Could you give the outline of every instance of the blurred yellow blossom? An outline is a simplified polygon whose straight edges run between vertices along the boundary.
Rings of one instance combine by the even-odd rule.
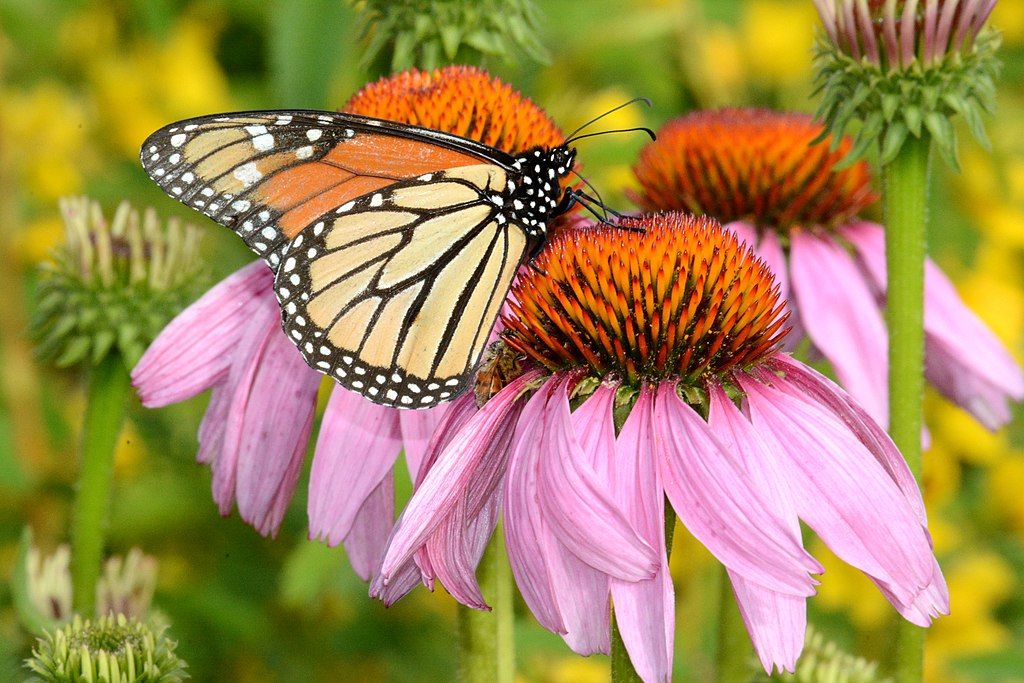
[[[1024,3],[1009,1],[997,2],[991,16],[991,25],[1001,31],[1005,46],[1014,46],[1024,43]]]
[[[1003,460],[991,469],[986,481],[987,499],[991,501],[992,508],[1001,521],[1005,521],[1019,535],[1024,534],[1024,498],[1021,494],[1024,489],[1024,454],[1018,452]]]
[[[990,551],[979,549],[972,553],[965,554],[959,562],[946,564],[946,572],[951,598],[951,614],[936,621],[929,631],[926,652],[926,667],[929,680],[940,681],[950,680],[948,668],[951,659],[997,651],[1009,644],[1012,638],[1010,630],[1000,623],[994,614],[995,610],[1013,594],[1016,582],[1012,568],[1002,557]]]
[[[839,611],[847,613],[855,626],[861,629],[870,630],[880,627],[892,618],[893,609],[877,589],[863,573],[839,559],[819,540],[815,539],[808,544],[809,551],[825,568],[815,600],[818,606],[831,611]]]
[[[714,107],[732,104],[740,100],[740,94],[745,91],[748,75],[745,57],[739,36],[734,28],[720,24],[710,24],[698,30],[694,30],[689,37],[689,43],[681,52],[681,57],[688,81],[694,89],[702,107]]]
[[[92,61],[88,71],[100,114],[116,147],[132,158],[137,157],[139,146],[148,134],[169,122],[177,119],[230,109],[230,100],[226,79],[214,56],[216,29],[209,23],[185,17],[174,25],[165,41],[140,40],[123,53],[115,50]]]
[[[750,0],[743,4],[743,13],[740,25],[742,38],[741,45],[745,49],[751,77],[772,84],[783,86],[807,83],[811,72],[810,55],[818,19],[813,4],[809,2],[793,2],[789,0]]]
[[[15,182],[43,205],[51,203],[61,196],[80,191],[83,183],[83,173],[91,167],[87,139],[91,126],[87,109],[82,100],[56,81],[44,80],[28,90],[9,89],[0,92],[0,153],[4,156],[3,167],[15,169]]]
[[[924,462],[923,486],[926,503],[933,509],[951,502],[959,492],[961,483],[961,475],[960,460],[955,451],[943,438],[945,432],[941,429],[933,433],[932,446],[927,452]],[[950,412],[962,412],[940,399],[933,401],[929,400],[926,405],[927,423],[940,426],[944,415]]]

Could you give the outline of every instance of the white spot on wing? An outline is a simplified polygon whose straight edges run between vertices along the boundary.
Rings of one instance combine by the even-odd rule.
[[[262,174],[259,170],[254,162],[249,162],[234,169],[233,176],[240,181],[247,187],[257,182],[262,178]]]

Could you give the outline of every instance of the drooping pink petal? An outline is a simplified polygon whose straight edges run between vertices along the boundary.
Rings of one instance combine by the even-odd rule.
[[[512,446],[506,474],[503,515],[507,550],[513,575],[523,599],[540,624],[549,630],[562,634],[566,632],[547,566],[544,560],[545,550],[542,539],[550,533],[540,511],[538,487],[538,460],[541,449],[539,437],[543,430],[547,407],[556,379],[551,378],[540,387],[523,408]]]
[[[804,642],[806,626],[806,598],[783,594],[763,587],[730,570],[729,575],[740,612],[763,667],[770,674],[775,666],[782,670],[793,671]],[[798,515],[786,482],[780,470],[782,456],[772,450],[772,442],[765,440],[717,384],[712,384],[708,387],[710,403],[708,423],[726,448],[740,457],[749,475],[762,484],[761,490],[780,518],[787,526],[793,539],[802,544]]]
[[[250,324],[252,315],[265,299],[274,300],[272,292],[273,274],[263,261],[256,261],[242,268],[223,280],[173,319],[150,346],[132,371],[132,380],[145,407],[155,408],[178,402],[204,391],[226,375],[240,339]]]
[[[610,482],[610,476],[614,466],[615,438],[615,427],[612,418],[612,411],[616,390],[614,386],[602,383],[588,399],[571,413],[572,426],[587,461],[593,470],[605,483]]]
[[[902,599],[883,582],[876,579],[872,579],[882,593],[902,616],[915,625],[922,627],[929,627],[933,619],[941,615],[948,615],[950,611],[949,594],[947,585],[937,560],[934,560],[932,579],[930,583],[908,598]]]
[[[822,568],[793,538],[785,523],[772,509],[735,455],[724,448],[703,419],[679,398],[672,383],[665,382],[659,387],[656,398],[654,426],[656,455],[665,490],[681,522],[727,567],[767,588],[791,595],[806,596],[813,594],[814,582],[808,574],[822,572]]]
[[[249,397],[241,420],[238,424],[237,505],[240,516],[263,534],[276,534],[293,494],[307,448],[316,405],[316,395],[322,376],[308,367],[297,350],[278,328],[268,338],[251,384]]]
[[[665,538],[664,494],[655,457],[653,429],[654,395],[646,385],[641,391],[614,444],[614,455],[610,476],[614,499],[622,508],[638,531],[658,552],[659,564],[656,575],[650,579],[636,582],[611,579],[610,584],[617,625],[634,667],[644,681],[667,681],[671,679],[675,618],[674,591],[668,565]],[[610,410],[604,418],[609,422],[612,418]]]
[[[394,494],[393,477],[385,476],[378,485],[364,500],[353,520],[343,542],[349,561],[357,575],[365,581],[369,581],[379,566],[394,522]]]
[[[887,355],[888,344],[885,327],[875,297],[857,266],[843,248],[832,241],[798,230],[791,233],[791,284],[804,328],[815,345],[832,363],[841,382],[879,424],[884,426],[888,424]]]
[[[521,406],[520,396],[525,386],[539,376],[538,372],[530,371],[510,382],[464,425],[439,455],[423,479],[395,526],[381,570],[386,583],[397,569],[410,558],[455,507],[473,479],[476,469],[489,458],[501,455],[494,448],[501,448],[508,439],[507,434],[514,429]]]
[[[782,594],[762,587],[730,570],[729,575],[741,616],[745,624],[760,662],[767,673],[771,674],[774,668],[794,672],[796,662],[803,648],[807,624],[806,607],[806,598]]]
[[[767,441],[775,440],[775,451],[785,456],[784,473],[799,515],[840,558],[889,586],[898,600],[906,602],[933,581],[934,560],[928,535],[912,505],[880,463],[830,410],[814,402],[800,399],[739,373],[738,380],[746,394],[753,424]]]
[[[538,478],[539,500],[544,516],[559,540],[580,559],[609,576],[633,581],[651,578],[657,570],[658,558],[652,546],[641,538],[614,502],[588,462],[573,429],[566,390],[567,378],[557,382],[547,406],[541,441],[543,449],[540,455]]]
[[[828,409],[841,420],[868,450],[896,483],[917,514],[922,524],[927,524],[924,503],[918,486],[903,457],[888,435],[842,388],[815,370],[784,354],[776,354],[769,362],[769,367],[785,373],[785,381],[775,387],[798,398],[802,396],[809,397]]]
[[[262,298],[253,312],[248,325],[233,352],[232,364],[227,375],[214,390],[207,416],[201,424],[199,432],[200,446],[199,461],[211,462],[213,497],[222,515],[228,516],[235,502],[238,460],[245,418],[255,378],[270,338],[279,332],[277,303]]]
[[[541,536],[541,542],[553,592],[566,633],[561,635],[571,649],[578,654],[585,656],[597,653],[609,654],[610,650],[610,613],[608,577],[580,559],[563,544],[559,540],[549,527],[545,526]]]
[[[390,474],[402,445],[398,410],[376,404],[356,393],[335,385],[324,413],[311,468],[307,509],[309,520],[310,537],[325,539],[328,545],[335,546],[345,538],[365,501]]]
[[[1011,420],[1008,399],[1021,400],[1024,396],[1024,373],[1005,347],[964,303],[945,274],[930,258],[925,265],[925,347],[927,379],[951,400],[972,414],[989,429],[995,429]],[[880,224],[861,222],[846,226],[843,234],[853,245],[880,292],[886,290],[886,259],[885,232]]]
[[[473,608],[483,610],[489,609],[476,578],[476,570],[482,555],[493,533],[501,505],[501,493],[492,496],[475,517],[467,519],[465,498],[436,530],[428,538],[424,547],[434,574],[456,601]]]
[[[1024,400],[1024,373],[999,340],[972,311],[965,306],[948,277],[929,259],[925,266],[925,314],[926,373],[930,382],[950,399],[970,412],[989,429],[996,429],[1010,420],[1011,414],[1007,399]],[[856,247],[859,256],[881,292],[886,289],[885,238],[883,228],[876,224],[862,222],[845,227],[843,234]]]
[[[399,410],[398,413],[401,430],[401,434],[407,468],[414,482],[419,472],[421,464],[431,438],[438,425],[451,404],[442,404],[432,408],[417,410]]]
[[[407,457],[407,463],[413,477],[414,491],[418,488],[439,456],[455,436],[477,411],[475,397],[468,391],[454,400],[445,410],[427,444],[425,451],[420,458],[416,473],[411,472],[412,464]],[[424,584],[431,592],[434,588],[435,572],[431,565],[425,544],[414,553],[413,561],[420,570]]]

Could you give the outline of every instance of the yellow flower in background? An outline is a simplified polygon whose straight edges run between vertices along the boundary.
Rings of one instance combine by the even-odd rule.
[[[3,157],[3,167],[13,169],[15,184],[42,204],[51,204],[61,196],[80,191],[83,183],[83,173],[91,167],[91,155],[86,145],[91,126],[91,119],[83,102],[62,85],[53,80],[43,80],[29,90],[8,89],[0,93],[0,153]]]
[[[894,610],[872,583],[863,573],[839,559],[819,539],[815,538],[808,545],[808,550],[824,566],[825,570],[815,599],[818,605],[826,610],[845,612],[858,629],[873,630],[881,627],[893,619]]]
[[[999,555],[983,549],[978,549],[965,555],[960,562],[946,564],[945,568],[952,601],[950,615],[936,621],[930,629],[925,654],[927,679],[933,681],[949,681],[951,674],[949,668],[954,659],[999,651],[1012,642],[1012,632],[998,620],[994,611],[1015,594],[1016,580],[1012,567]]]
[[[88,72],[99,112],[116,147],[130,157],[136,157],[140,145],[147,135],[169,121],[229,109],[230,101],[227,80],[214,56],[216,29],[210,25],[184,16],[174,25],[165,41],[140,40],[123,53],[115,51],[102,55],[89,66]]]
[[[1024,3],[1018,2],[1007,2],[997,2],[991,16],[990,24],[1001,32],[1005,46],[1010,47],[1024,43]]]
[[[740,23],[741,45],[746,51],[746,57],[751,77],[777,86],[808,85],[811,73],[811,53],[818,17],[812,3],[789,0],[749,0],[743,3],[743,15]]]
[[[1024,534],[1024,498],[1021,494],[1024,489],[1024,453],[1018,452],[1000,462],[989,471],[986,483],[986,499],[990,501],[993,512],[1020,536]]]
[[[695,91],[702,107],[716,107],[732,104],[742,100],[748,78],[747,63],[739,35],[735,29],[727,25],[712,23],[692,31],[688,37],[688,43],[681,51],[681,59],[687,75],[687,82]]]

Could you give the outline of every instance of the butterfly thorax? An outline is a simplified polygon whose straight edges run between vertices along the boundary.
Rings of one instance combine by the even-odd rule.
[[[575,158],[575,150],[563,146],[547,150],[537,148],[517,157],[511,167],[521,173],[518,179],[510,178],[509,183],[510,192],[503,218],[522,227],[530,239],[545,239],[547,224],[563,210],[563,194],[560,181],[572,171]]]

